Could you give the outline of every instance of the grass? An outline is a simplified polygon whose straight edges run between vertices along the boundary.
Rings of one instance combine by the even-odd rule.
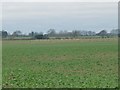
[[[109,39],[91,39],[69,40],[18,40],[3,41],[3,57],[2,55],[3,61],[2,59],[3,71],[2,73],[3,77],[3,82],[2,86],[6,88],[7,87],[12,88],[19,87],[50,88],[65,88],[69,87],[76,88],[107,88],[107,87],[112,88],[118,87],[118,51],[117,40],[116,38],[113,38]]]

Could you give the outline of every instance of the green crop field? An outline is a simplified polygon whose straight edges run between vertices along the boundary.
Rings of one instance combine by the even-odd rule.
[[[117,39],[115,38],[106,38],[108,39],[102,38],[104,39],[90,39],[68,40],[4,40],[2,45],[2,86],[6,88],[6,87],[13,88],[17,87],[44,88],[68,88],[66,87],[73,88],[94,88],[98,87],[103,88],[113,88],[118,87],[118,46]]]

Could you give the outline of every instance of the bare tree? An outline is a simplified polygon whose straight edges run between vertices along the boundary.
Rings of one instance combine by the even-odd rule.
[[[73,30],[72,33],[73,37],[75,37],[79,36],[80,32],[81,31]]]
[[[16,31],[14,31],[12,35],[14,36],[18,36],[17,37],[22,35],[22,32],[18,30]]]
[[[56,32],[55,29],[49,29],[47,33],[49,36],[55,36]]]

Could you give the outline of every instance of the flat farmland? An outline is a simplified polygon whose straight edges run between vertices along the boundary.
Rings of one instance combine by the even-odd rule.
[[[106,38],[101,39],[87,39],[65,40],[3,40],[2,49],[2,86],[6,88],[24,87],[27,88],[29,87],[34,88],[87,88],[113,88],[118,87],[118,42],[117,38]]]

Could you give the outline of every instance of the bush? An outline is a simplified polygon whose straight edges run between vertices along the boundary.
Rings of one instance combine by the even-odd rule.
[[[49,39],[48,35],[47,34],[43,35],[44,34],[38,34],[40,35],[35,35],[35,39]]]

